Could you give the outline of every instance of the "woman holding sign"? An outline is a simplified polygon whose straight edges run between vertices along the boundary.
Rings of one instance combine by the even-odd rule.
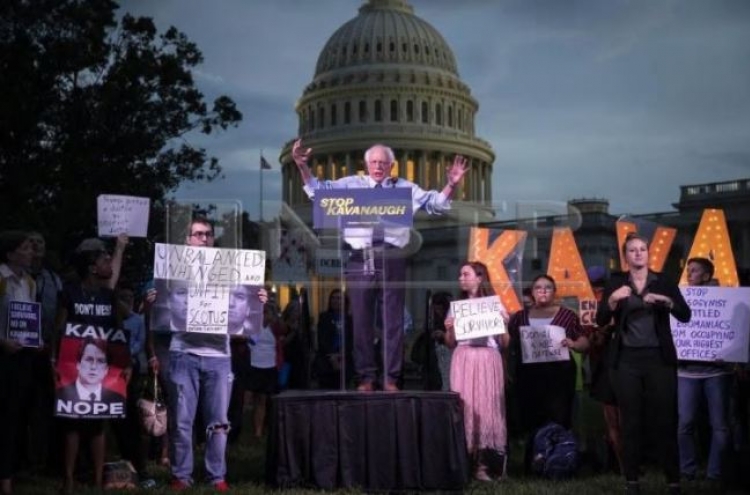
[[[487,482],[504,475],[507,434],[505,415],[504,376],[503,360],[498,349],[508,349],[509,337],[505,330],[508,315],[492,288],[486,266],[479,262],[466,262],[461,267],[459,281],[461,292],[461,300],[452,302],[450,315],[445,320],[445,344],[450,348],[455,348],[452,359],[450,376],[451,390],[459,393],[464,404],[464,422],[468,452],[474,461],[475,479]],[[468,325],[463,325],[462,320],[470,320],[472,316],[483,312],[482,307],[491,310],[482,321],[494,323],[494,335],[466,339],[462,337]],[[473,298],[491,298],[490,302],[479,305],[469,304]],[[474,328],[483,326],[477,323]]]
[[[34,279],[27,272],[31,265],[33,250],[29,234],[23,231],[5,231],[0,234],[0,494],[12,494],[12,480],[14,473],[14,458],[21,454],[18,447],[23,445],[25,438],[22,432],[26,410],[32,401],[33,384],[31,380],[33,376],[33,367],[36,350],[31,347],[39,347],[39,328],[38,305],[34,309],[36,290]],[[25,334],[36,336],[29,340]],[[32,328],[34,321],[36,326]]]
[[[614,317],[614,334],[609,349],[610,376],[620,410],[622,429],[623,462],[627,493],[640,493],[639,468],[642,455],[641,442],[645,427],[644,417],[646,414],[657,436],[653,441],[660,451],[659,457],[664,469],[670,493],[680,493],[680,474],[677,435],[677,359],[670,326],[670,314],[682,322],[689,322],[691,311],[677,286],[667,281],[659,274],[650,271],[648,267],[649,251],[646,239],[636,233],[629,233],[626,238],[622,250],[630,271],[613,277],[605,288],[602,301],[597,310],[597,324],[605,325]]]
[[[509,323],[509,331],[514,341],[514,353],[516,365],[517,388],[524,431],[531,435],[547,423],[554,422],[567,429],[571,428],[573,403],[575,395],[576,367],[569,349],[582,352],[588,349],[589,343],[583,332],[579,318],[574,312],[560,305],[556,298],[556,282],[550,275],[539,275],[532,280],[531,293],[533,301],[532,306],[514,314]]]

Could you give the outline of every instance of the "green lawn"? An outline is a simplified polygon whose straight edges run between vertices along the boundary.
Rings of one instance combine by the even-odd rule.
[[[501,482],[489,483],[472,482],[466,489],[466,493],[501,493],[511,495],[562,494],[588,495],[624,492],[622,478],[613,474],[596,474],[589,465],[584,465],[576,480],[557,482],[524,477],[521,472],[522,442],[514,442],[507,479]],[[228,480],[232,488],[231,493],[254,494],[268,493],[273,490],[264,484],[265,441],[250,441],[249,413],[239,444],[228,448]],[[56,495],[60,484],[59,479],[27,475],[19,477],[16,483],[16,494]],[[598,416],[598,404],[585,400],[580,412],[581,422],[587,425],[582,433],[591,439],[600,435],[602,426]],[[645,494],[667,493],[663,477],[657,467],[648,467],[642,481]],[[168,493],[169,472],[165,469],[152,464],[148,468],[158,484],[157,488],[147,491],[151,493]],[[685,486],[684,494],[716,494],[708,484],[700,482]],[[215,493],[208,487],[198,485],[187,493],[202,494]],[[291,494],[321,493],[321,490],[303,489],[294,489],[283,492]],[[739,479],[748,479],[750,470],[746,462]],[[99,493],[90,488],[83,487],[76,493]],[[196,466],[202,466],[201,452],[196,454]],[[356,490],[340,490],[335,493],[362,493]],[[732,489],[728,493],[750,493],[746,490]],[[114,494],[119,491],[109,491]]]

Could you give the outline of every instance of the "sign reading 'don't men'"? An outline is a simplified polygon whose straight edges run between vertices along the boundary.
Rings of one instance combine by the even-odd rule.
[[[463,340],[502,334],[506,332],[505,323],[500,312],[505,308],[497,295],[485,297],[451,301],[451,313],[454,318],[454,328],[456,340]]]
[[[564,328],[556,325],[540,325],[538,326],[521,326],[519,330],[522,356],[522,360],[523,364],[562,361],[566,361],[570,359],[569,349],[561,345],[566,336]]]
[[[147,233],[150,208],[150,199],[145,197],[139,197],[120,195],[98,195],[97,202],[98,235],[102,237],[119,235],[124,233],[131,237],[146,237]]]
[[[679,287],[691,310],[691,320],[686,324],[671,318],[672,335],[679,360],[702,361],[748,362],[748,353],[750,326],[750,288],[739,288],[704,286]]]

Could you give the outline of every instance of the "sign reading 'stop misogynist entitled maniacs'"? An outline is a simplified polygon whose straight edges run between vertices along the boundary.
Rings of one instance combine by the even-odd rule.
[[[671,317],[672,336],[679,360],[704,361],[748,362],[748,353],[750,326],[750,288],[739,288],[704,286],[680,287],[686,301],[691,309],[691,320],[685,324]]]

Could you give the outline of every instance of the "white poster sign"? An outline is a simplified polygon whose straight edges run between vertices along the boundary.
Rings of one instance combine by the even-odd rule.
[[[120,195],[98,195],[97,202],[98,236],[102,237],[115,236],[124,233],[131,237],[147,237],[150,208],[150,199],[145,197],[139,197]]]
[[[497,295],[480,298],[475,298],[451,301],[451,313],[455,319],[454,325],[456,340],[464,340],[506,333],[505,323],[500,312],[505,309]]]
[[[672,336],[679,360],[703,361],[748,362],[748,355],[750,327],[750,288],[746,287],[737,288],[706,286],[680,288],[692,312],[689,323],[682,323],[671,317]]]
[[[197,285],[263,285],[265,273],[265,251],[186,246],[156,243],[155,247],[154,268],[154,279],[181,280]]]
[[[561,345],[566,336],[565,329],[556,325],[542,325],[540,326],[520,326],[520,339],[522,355],[522,362],[526,364],[531,363],[553,362],[558,361],[566,361],[570,359],[569,349]]]
[[[156,244],[154,260],[154,274],[157,299],[151,314],[151,327],[157,331],[183,331],[210,334],[225,334],[248,335],[259,330],[262,322],[262,305],[258,298],[258,292],[264,283],[265,269],[265,252],[261,251],[187,246],[182,245]]]

